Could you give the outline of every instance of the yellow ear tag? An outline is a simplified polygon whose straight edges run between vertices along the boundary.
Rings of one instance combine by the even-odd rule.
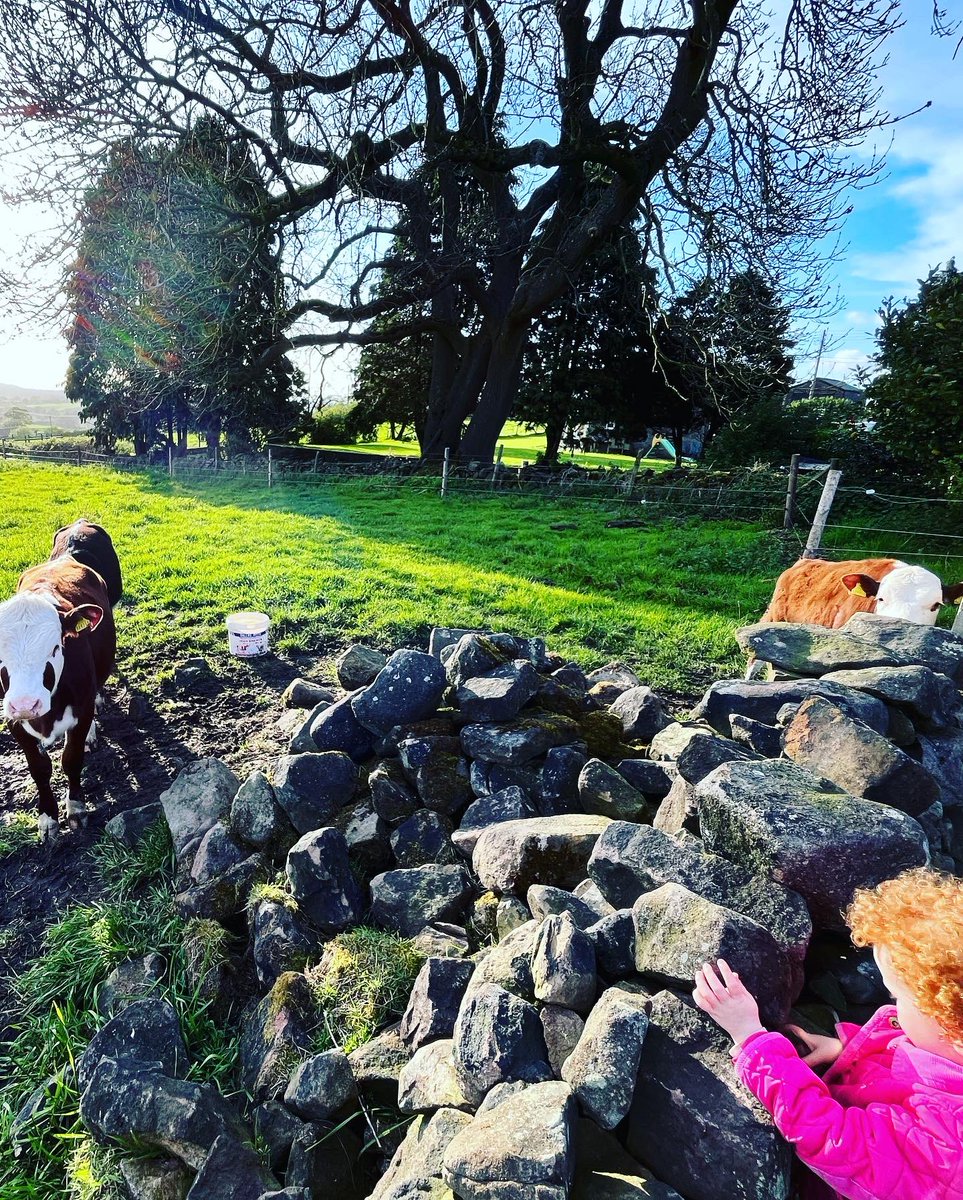
[[[91,623],[89,619],[85,618],[79,618],[74,627],[74,631],[78,633],[90,627]]]
[[[960,604],[963,603],[963,594],[953,600],[953,604],[956,606],[962,605]]]
[[[851,590],[852,595],[865,598],[868,595],[861,584],[856,584]]]

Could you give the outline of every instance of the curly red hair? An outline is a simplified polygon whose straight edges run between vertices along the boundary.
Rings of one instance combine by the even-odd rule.
[[[935,1019],[953,1039],[963,1041],[963,880],[925,868],[914,868],[874,887],[857,890],[846,914],[855,945],[886,947],[893,969],[910,989],[921,1012]]]

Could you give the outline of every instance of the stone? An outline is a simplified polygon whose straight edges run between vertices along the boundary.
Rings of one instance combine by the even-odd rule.
[[[543,883],[570,889],[585,878],[587,863],[595,843],[609,822],[603,816],[574,814],[555,817],[504,822],[484,830],[476,843],[472,858],[474,871],[484,886],[502,894],[525,895],[532,884]]]
[[[440,921],[459,920],[466,911],[472,895],[472,883],[466,870],[460,866],[440,866],[429,864],[420,867],[394,870],[376,876],[371,882],[371,920],[379,927],[397,932],[406,937],[413,937],[427,925]]]
[[[399,1024],[395,1023],[349,1053],[348,1059],[359,1093],[379,1104],[397,1104],[398,1084],[401,1071],[411,1056],[411,1052],[400,1037]]]
[[[467,722],[487,722],[512,720],[520,711],[538,692],[541,680],[534,668],[527,660],[514,660],[482,676],[466,679],[456,690],[456,704]]]
[[[396,826],[412,815],[419,806],[419,800],[416,794],[410,787],[401,764],[398,760],[385,760],[377,764],[368,776],[372,807],[376,814],[390,826]]]
[[[372,682],[388,661],[385,655],[375,650],[360,644],[352,644],[335,660],[335,670],[340,686],[350,692],[364,687]]]
[[[469,989],[461,1005],[453,1032],[455,1068],[461,1087],[473,1106],[477,1105],[488,1091],[498,1083],[515,1080],[533,1084],[552,1077],[538,1013],[533,1005],[495,984],[486,983]]]
[[[301,972],[287,972],[278,977],[271,989],[255,1007],[243,1024],[240,1045],[240,1078],[242,1086],[257,1100],[277,1100],[283,1095],[292,1067],[310,1054],[312,1033],[317,1019],[316,1004],[310,984]]]
[[[452,840],[453,827],[450,820],[426,808],[420,808],[390,834],[390,846],[399,867],[415,867],[431,863],[452,864],[459,862],[460,857]]]
[[[249,848],[241,843],[233,836],[224,823],[219,821],[214,824],[202,837],[192,863],[189,877],[194,885],[199,885],[207,883],[245,860],[250,854]]]
[[[512,895],[499,898],[496,908],[495,922],[496,928],[496,936],[499,941],[518,928],[529,921],[531,916],[526,904]]]
[[[539,815],[550,816],[578,811],[579,794],[578,781],[581,771],[588,759],[578,746],[555,746],[547,752],[542,766],[537,790]]]
[[[226,764],[215,758],[203,758],[190,763],[181,770],[172,784],[159,798],[172,838],[178,860],[191,844],[196,845],[207,830],[230,811],[231,803],[239,787],[238,779]]]
[[[701,833],[696,788],[680,777],[676,779],[668,793],[659,806],[652,821],[653,827],[675,837],[685,830],[698,837]]]
[[[447,815],[455,815],[472,800],[469,765],[460,752],[460,743],[456,737],[441,735],[404,738],[398,746],[401,762],[407,777],[414,783],[422,805]]]
[[[599,918],[605,917],[615,911],[614,907],[605,897],[593,879],[585,878],[573,890],[573,895],[584,903],[596,913]]]
[[[148,1067],[131,1061],[103,1058],[95,1068],[80,1099],[80,1117],[87,1130],[99,1141],[134,1138],[143,1145],[159,1148],[174,1155],[195,1171],[200,1170],[212,1146],[220,1136],[227,1135],[239,1146],[247,1137],[246,1131],[228,1101],[212,1086],[170,1078],[154,1066]]]
[[[529,765],[512,766],[476,760],[470,763],[470,783],[473,794],[478,798],[496,793],[511,787],[518,787],[528,799],[540,794],[541,782],[540,769],[533,764]]]
[[[159,801],[124,811],[107,821],[104,828],[106,834],[129,848],[135,847],[158,822],[164,820],[163,809]]]
[[[219,683],[215,674],[206,660],[201,657],[191,657],[174,668],[173,683],[175,691],[184,695],[206,696],[219,689]]]
[[[270,847],[285,841],[291,844],[296,840],[296,833],[286,815],[277,802],[273,787],[263,772],[256,770],[247,777],[232,801],[229,820],[230,829],[246,844],[260,849]]]
[[[628,783],[616,769],[598,759],[588,759],[579,776],[578,784],[580,807],[584,812],[595,813],[617,820],[644,820],[650,809],[644,796]]]
[[[393,653],[372,684],[351,697],[351,707],[357,719],[365,728],[378,735],[385,735],[396,725],[424,719],[434,713],[448,684],[444,669],[435,657],[416,650],[400,650]]]
[[[291,1195],[292,1200],[307,1200],[319,1196],[330,1196],[342,1200],[363,1200],[369,1190],[368,1172],[365,1168],[364,1147],[361,1138],[352,1126],[327,1122],[302,1122],[292,1144],[285,1179],[288,1186],[278,1199]]]
[[[774,880],[759,876],[743,866],[706,851],[699,843],[689,845],[653,827],[613,822],[598,840],[588,865],[589,873],[609,901],[619,909],[631,907],[640,896],[667,883],[677,883],[706,898],[751,918],[768,930],[790,958],[802,965],[812,933],[812,923],[803,898]]]
[[[391,1163],[371,1194],[369,1200],[451,1200],[451,1193],[441,1179],[443,1154],[456,1135],[473,1123],[469,1113],[443,1107],[431,1117],[419,1116],[409,1126],[404,1139],[392,1158]]]
[[[956,724],[955,715],[960,705],[960,696],[952,680],[921,665],[836,671],[824,677],[831,682],[863,691],[903,710],[915,724],[928,731],[951,728]]]
[[[175,906],[180,915],[190,918],[197,918],[229,923],[244,911],[252,888],[259,882],[266,882],[271,873],[270,861],[264,853],[257,852],[206,881],[189,887],[175,895]]]
[[[449,683],[457,689],[470,679],[485,676],[504,665],[509,657],[514,658],[514,655],[496,645],[490,635],[482,633],[465,633],[457,642],[445,663],[446,672]]]
[[[466,995],[485,984],[494,984],[530,1002],[534,1001],[534,985],[531,962],[540,923],[530,920],[510,932],[488,951],[477,965],[466,990]]]
[[[605,990],[588,1016],[583,1032],[574,1050],[562,1067],[562,1078],[572,1089],[579,1101],[582,1111],[604,1129],[614,1129],[625,1117],[630,1110],[643,1045],[648,1027],[647,996],[616,987]]]
[[[740,746],[747,747],[757,755],[769,758],[780,756],[782,749],[782,731],[778,726],[764,723],[734,712],[730,717],[730,725],[733,740]]]
[[[692,736],[679,754],[677,760],[678,772],[682,779],[691,784],[695,784],[724,762],[737,761],[753,757],[753,753],[730,739],[723,738],[709,731]]]
[[[539,1015],[542,1025],[549,1063],[556,1078],[561,1078],[562,1066],[576,1046],[584,1028],[585,1022],[581,1016],[570,1008],[547,1004],[541,1008]]]
[[[166,962],[160,954],[150,953],[141,957],[124,961],[113,970],[97,991],[97,1010],[103,1017],[111,1018],[133,1001],[157,994],[162,988],[166,972]]]
[[[621,720],[626,739],[633,742],[650,743],[653,737],[671,721],[666,714],[660,699],[648,686],[641,685],[624,690],[608,710]]]
[[[422,966],[412,988],[407,1006],[399,1027],[399,1037],[413,1051],[432,1041],[451,1037],[458,1011],[475,967],[471,962],[449,957],[429,957]]]
[[[347,843],[341,831],[328,827],[307,833],[292,847],[287,856],[285,871],[294,897],[300,909],[321,932],[330,936],[359,924],[367,906],[361,887],[350,869]]]
[[[731,965],[757,1000],[763,1024],[778,1027],[786,1022],[793,1001],[799,989],[788,957],[768,931],[751,919],[702,897],[679,884],[668,883],[638,898],[634,906],[636,970],[642,975],[662,985],[681,988],[690,986],[699,967],[705,962],[714,962],[721,957]]]
[[[311,1121],[325,1121],[341,1111],[358,1094],[348,1057],[339,1049],[331,1049],[308,1058],[298,1066],[290,1078],[284,1093],[283,1101],[286,1106],[303,1119]]]
[[[586,931],[595,944],[597,968],[603,976],[611,980],[626,980],[635,974],[635,923],[631,907],[617,910],[599,920]]]
[[[594,943],[576,924],[569,913],[546,917],[540,924],[532,954],[532,974],[535,998],[540,1002],[569,1008],[581,1014],[588,1013],[595,1001],[597,987]]]
[[[146,997],[131,1002],[94,1034],[77,1065],[77,1082],[80,1091],[86,1087],[101,1060],[107,1058],[139,1065],[156,1064],[164,1075],[175,1077],[185,1074],[190,1063],[176,1012],[168,1000],[156,997]]]
[[[182,1161],[171,1155],[146,1159],[121,1158],[117,1164],[125,1187],[132,1200],[186,1200],[187,1194],[195,1175]]]
[[[576,1117],[575,1101],[566,1085],[556,1080],[537,1084],[511,1096],[492,1110],[478,1115],[467,1128],[452,1139],[444,1154],[444,1178],[462,1200],[525,1200],[568,1200],[574,1169],[574,1125]]]
[[[832,671],[866,667],[883,667],[897,665],[900,660],[881,648],[851,634],[847,628],[833,629],[825,626],[779,622],[763,622],[736,630],[736,639],[744,651],[780,669],[801,675],[820,676]]]
[[[390,842],[390,827],[369,805],[368,801],[363,801],[349,811],[342,813],[342,820],[346,814],[348,818],[342,827],[351,860],[365,879],[392,866],[392,852]]]
[[[492,825],[506,821],[535,818],[538,814],[522,789],[516,785],[497,792],[482,796],[471,803],[462,815],[458,829],[453,836],[454,843],[462,853],[470,857],[483,830]]]
[[[668,794],[678,775],[678,769],[674,763],[666,761],[658,762],[647,759],[623,759],[617,765],[616,769],[630,785],[650,800],[661,800]]]
[[[281,701],[286,708],[293,709],[314,709],[323,704],[332,704],[336,698],[334,693],[328,688],[310,679],[298,677],[287,686],[282,694]]]
[[[349,755],[339,751],[327,751],[283,756],[279,759],[274,775],[273,785],[277,802],[298,834],[305,834],[330,824],[337,813],[353,799],[357,786],[357,768]]]
[[[886,705],[880,700],[864,692],[822,679],[798,679],[778,682],[724,680],[713,683],[693,711],[693,716],[702,719],[726,737],[731,736],[730,716],[735,712],[767,724],[776,724],[781,709],[788,704],[799,704],[810,696],[817,695],[830,700],[849,716],[861,721],[885,736],[889,726],[889,715]]]
[[[462,1087],[456,1070],[453,1053],[454,1042],[450,1039],[432,1041],[418,1049],[400,1073],[398,1088],[398,1108],[404,1113],[426,1112],[441,1108],[459,1108],[468,1109],[474,1106]]]
[[[693,722],[671,722],[655,735],[650,744],[648,752],[651,760],[662,763],[676,761],[690,740],[695,737],[704,736],[713,732],[712,728],[705,723]]]
[[[267,1163],[272,1171],[284,1173],[292,1145],[299,1131],[304,1128],[304,1123],[279,1101],[268,1101],[254,1107],[252,1114],[253,1130],[257,1143],[265,1147]]]
[[[314,750],[320,752],[333,751],[345,753],[356,763],[362,762],[372,754],[374,746],[373,734],[359,722],[352,707],[353,693],[331,704],[322,705],[313,710],[306,722],[304,737],[292,739],[291,753]]]
[[[623,692],[628,690],[642,686],[642,682],[631,668],[620,662],[611,662],[600,668],[595,669],[586,674],[586,679],[590,686],[602,682],[615,683]]]
[[[846,632],[870,642],[893,655],[903,665],[923,665],[938,673],[946,675],[957,685],[963,684],[963,640],[958,635],[935,626],[928,627],[901,620],[892,620],[868,613],[857,613],[843,626]]]
[[[933,776],[921,765],[878,733],[844,713],[832,703],[816,695],[803,702],[785,732],[784,748],[787,758],[832,781],[853,795],[897,808],[916,817],[939,798],[940,788]]]
[[[255,905],[250,920],[254,963],[259,983],[264,988],[272,987],[278,977],[288,971],[302,971],[310,958],[319,949],[320,937],[301,913],[293,899],[290,903],[271,900],[260,900]]]
[[[769,875],[804,897],[816,928],[843,929],[842,913],[857,887],[872,886],[910,867],[926,864],[925,836],[916,821],[897,810],[851,796],[795,764],[776,760],[726,763],[697,785],[700,823],[706,847],[754,871]]]
[[[222,1134],[216,1138],[187,1195],[187,1200],[260,1200],[264,1192],[278,1188],[277,1180],[263,1166],[253,1147],[241,1144],[231,1135]]]
[[[469,758],[509,765],[523,764],[555,747],[574,742],[578,739],[579,728],[573,720],[560,714],[533,711],[526,716],[501,724],[467,724],[461,731],[461,746]]]
[[[534,884],[527,890],[526,901],[528,909],[536,920],[541,921],[550,916],[568,912],[579,929],[585,930],[598,921],[598,913],[583,900],[570,891],[548,885]]]
[[[576,1171],[569,1200],[683,1200],[675,1190],[657,1180],[625,1151],[619,1141],[612,1135],[601,1130],[596,1123],[583,1117],[577,1122],[576,1137]]]
[[[780,1136],[768,1114],[736,1077],[728,1052],[729,1038],[689,1001],[667,991],[653,997],[627,1129],[626,1150],[688,1200],[785,1200],[789,1195],[793,1149]]]
[[[945,810],[963,807],[963,734],[920,736],[919,742],[922,753],[922,765],[936,778],[941,790],[941,801]]]

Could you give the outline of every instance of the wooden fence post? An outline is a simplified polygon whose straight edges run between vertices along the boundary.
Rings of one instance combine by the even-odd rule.
[[[441,490],[440,494],[443,499],[447,498],[448,483],[450,462],[450,448],[446,446],[444,450],[443,469],[442,473]]]
[[[493,465],[491,481],[491,491],[495,488],[499,473],[504,449],[503,444],[500,444],[497,449],[497,453],[495,461]]]
[[[797,453],[792,455],[790,464],[784,515],[783,530],[783,559],[788,562],[790,555],[790,538],[794,525],[796,513],[796,497],[800,455]]]
[[[168,471],[169,477],[173,478],[174,473],[173,456],[173,447],[169,443],[168,450]]]
[[[634,463],[631,469],[630,476],[627,482],[625,493],[627,499],[631,497],[633,492],[637,477],[640,468],[640,464],[643,452],[640,450],[636,455]]]
[[[835,467],[834,459],[828,471],[804,552],[803,558],[815,558],[819,556],[822,537],[833,502],[842,472]]]
[[[82,466],[82,450],[78,449],[76,453],[77,453],[77,465],[78,467]]]
[[[273,464],[271,446],[268,447],[267,464],[267,485],[270,489],[273,485]]]

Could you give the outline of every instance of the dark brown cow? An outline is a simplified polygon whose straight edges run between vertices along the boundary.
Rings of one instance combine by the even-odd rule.
[[[82,823],[86,811],[80,781],[85,748],[93,728],[96,697],[114,666],[117,640],[111,606],[120,597],[122,584],[119,563],[109,535],[100,527],[81,520],[57,532],[51,559],[22,573],[15,596],[0,605],[0,708],[14,738],[25,753],[30,773],[37,786],[40,829],[43,839],[55,838],[59,829],[57,802],[51,787],[51,760],[44,751],[65,735],[62,765],[68,780],[67,817],[72,828]]]

